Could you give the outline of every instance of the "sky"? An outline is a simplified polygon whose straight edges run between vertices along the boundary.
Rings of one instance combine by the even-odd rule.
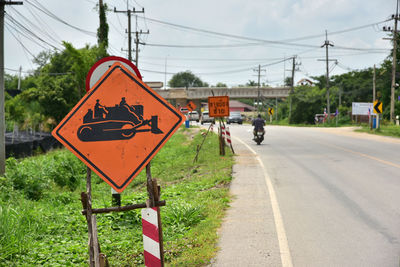
[[[388,38],[389,32],[382,30],[384,26],[393,28],[391,17],[396,8],[396,0],[267,0],[240,1],[236,0],[205,0],[201,1],[185,0],[103,0],[108,6],[107,18],[109,25],[109,54],[127,58],[128,38],[126,33],[128,22],[127,14],[115,13],[114,8],[120,11],[129,9],[139,11],[144,7],[144,13],[137,13],[132,18],[132,31],[150,32],[147,34],[141,34],[139,40],[146,45],[140,45],[138,67],[145,81],[167,81],[176,73],[189,70],[211,86],[221,82],[230,87],[246,84],[249,80],[258,81],[258,69],[260,64],[260,82],[273,86],[282,86],[285,77],[291,77],[292,57],[296,55],[295,83],[301,79],[326,74],[324,43],[327,35],[329,42],[334,45],[329,47],[329,59],[338,61],[329,61],[330,76],[380,65],[390,53],[391,41],[382,38]],[[96,44],[97,39],[95,34],[99,24],[98,12],[95,7],[98,2],[94,0],[23,0],[23,5],[6,6],[5,29],[5,72],[14,75],[21,66],[24,76],[37,67],[32,61],[37,54],[44,50],[62,49],[62,41],[70,42],[77,48]]]

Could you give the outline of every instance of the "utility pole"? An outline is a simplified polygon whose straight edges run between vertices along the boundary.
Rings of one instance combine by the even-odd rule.
[[[5,160],[6,156],[5,145],[5,111],[4,106],[5,98],[4,69],[4,21],[5,5],[21,5],[24,3],[20,1],[10,1],[0,0],[0,58],[0,175],[4,175],[5,171]]]
[[[375,100],[376,94],[376,67],[374,63],[373,72],[373,102],[375,102],[376,98]]]
[[[299,65],[300,64],[296,63],[296,56],[295,54],[292,58],[292,62],[291,77],[291,87],[289,95],[289,122],[290,124],[290,120],[292,111],[292,95],[294,92],[294,79],[295,71],[296,71],[299,69],[295,67]]]
[[[144,9],[143,7],[141,11],[136,11],[134,7],[131,11],[128,7],[128,3],[127,5],[127,9],[126,11],[122,11],[116,10],[115,6],[114,8],[114,12],[117,13],[126,13],[128,17],[128,28],[126,31],[126,32],[128,35],[128,60],[131,61],[132,61],[132,41],[131,32],[132,34],[131,27],[131,14],[142,13],[144,13]],[[136,65],[138,68],[137,64],[138,58],[138,51],[136,51]],[[137,42],[136,50],[138,50],[138,44]]]
[[[390,112],[390,120],[391,122],[395,122],[395,118],[394,114],[395,110],[395,100],[396,74],[397,54],[397,27],[399,16],[398,10],[399,4],[399,0],[397,0],[396,9],[396,14],[391,16],[394,20],[393,41],[393,51],[392,68],[392,72],[391,91]],[[386,29],[384,26],[383,30],[386,31]],[[389,32],[390,31],[392,29],[388,28]]]
[[[376,87],[376,66],[374,63],[373,70],[373,93],[372,91],[373,95],[373,102],[371,103],[375,103]],[[372,131],[373,127],[373,110],[371,110],[370,113],[370,128]],[[377,115],[379,115],[378,113]]]
[[[141,30],[139,31],[135,31],[136,37],[135,41],[136,45],[136,57],[135,62],[137,67],[138,67],[139,49],[139,44],[145,45],[143,44],[145,43],[140,43],[139,38],[139,34],[149,34],[149,30],[146,31],[148,32],[144,32]]]
[[[328,123],[330,120],[330,98],[329,81],[329,60],[330,62],[328,55],[328,47],[331,46],[333,47],[334,45],[333,44],[329,42],[327,35],[327,29],[326,31],[326,39],[324,43],[325,44],[321,46],[321,48],[324,47],[326,48],[326,60],[325,58],[326,64],[326,79],[327,97],[327,107],[328,119]]]
[[[18,83],[17,90],[20,90],[21,88],[21,78],[22,66],[20,66],[19,69]]]
[[[165,70],[164,81],[165,79],[164,84],[164,88],[166,91],[167,87],[167,77],[166,79],[167,75],[167,57],[165,57]]]
[[[283,75],[283,86],[285,86],[286,72],[286,57],[284,54],[284,60],[283,64],[284,62]]]
[[[260,95],[261,97],[260,90],[260,85],[261,71],[266,71],[265,69],[261,69],[261,65],[258,65],[258,68],[253,70],[259,74],[257,74],[258,78],[258,82],[257,84],[258,88],[257,105],[257,111],[259,114],[260,110]]]

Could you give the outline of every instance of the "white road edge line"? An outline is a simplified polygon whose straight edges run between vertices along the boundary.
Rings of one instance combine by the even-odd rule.
[[[279,245],[282,267],[292,267],[293,265],[288,243],[287,237],[282,218],[280,210],[279,205],[273,185],[266,169],[262,161],[256,152],[248,145],[240,139],[236,137],[232,137],[241,143],[255,155],[262,169],[269,194],[273,213],[274,219],[277,235]]]

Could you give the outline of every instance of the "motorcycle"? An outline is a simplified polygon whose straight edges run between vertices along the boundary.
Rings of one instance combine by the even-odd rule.
[[[253,132],[254,136],[253,140],[258,144],[256,145],[260,145],[263,140],[264,140],[264,136],[265,132],[263,129],[261,129],[257,131],[254,130]]]

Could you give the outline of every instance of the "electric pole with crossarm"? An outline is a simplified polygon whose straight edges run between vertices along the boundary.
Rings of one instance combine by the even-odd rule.
[[[114,12],[117,13],[126,13],[128,17],[128,28],[126,32],[128,35],[128,57],[129,61],[132,61],[132,41],[131,32],[132,34],[131,27],[131,14],[142,13],[144,13],[144,9],[143,7],[141,11],[136,11],[134,7],[131,11],[128,7],[126,11],[118,11],[114,6]],[[138,60],[138,47],[139,43],[138,36],[140,34],[146,33],[148,34],[150,32],[141,32],[143,31],[137,32],[138,31],[135,32],[136,36],[136,41],[135,39],[136,45],[136,66],[139,67],[137,66]]]
[[[333,47],[334,46],[328,39],[327,34],[327,30],[326,32],[326,39],[324,43],[321,47],[321,48],[324,47],[326,48],[326,60],[325,58],[326,64],[326,80],[327,98],[327,111],[328,116],[327,118],[329,123],[330,119],[330,99],[329,80],[329,61],[337,61],[334,59],[329,60],[328,53],[328,47],[331,46]]]
[[[24,3],[20,1],[10,1],[0,0],[0,58],[0,175],[4,175],[5,171],[5,159],[6,155],[5,146],[5,110],[4,108],[5,96],[4,69],[4,21],[5,5],[21,5]]]

